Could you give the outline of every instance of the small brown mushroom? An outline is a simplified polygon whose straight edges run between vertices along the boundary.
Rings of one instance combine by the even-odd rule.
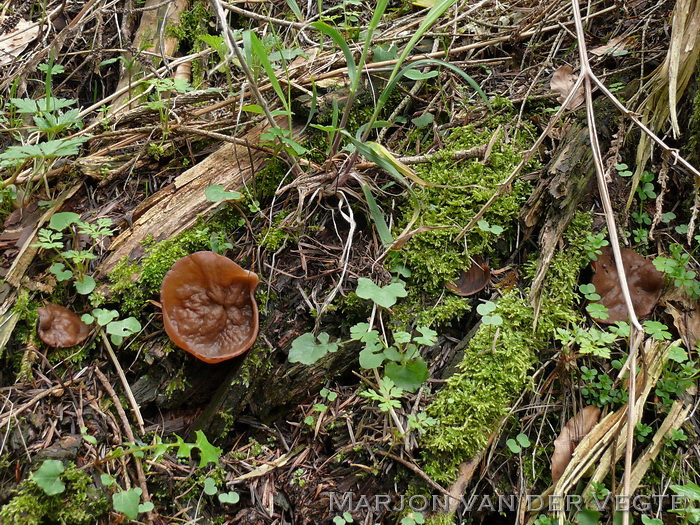
[[[447,283],[446,288],[458,295],[464,297],[473,295],[484,289],[489,282],[491,277],[491,270],[483,257],[478,255],[471,258],[472,262],[470,267],[467,271],[463,271],[458,280],[453,283]]]
[[[649,316],[655,307],[661,295],[665,282],[664,275],[656,269],[651,261],[629,249],[622,249],[621,253],[630,294],[636,315],[640,318]],[[629,315],[622,292],[611,247],[604,247],[597,260],[592,263],[594,273],[592,282],[601,298],[599,302],[608,308],[609,317],[605,320],[597,319],[602,324],[613,324],[618,321],[628,321]]]
[[[39,319],[38,334],[42,341],[48,345],[53,347],[62,348],[72,347],[81,343],[87,338],[90,332],[90,327],[79,319],[78,316],[65,307],[52,303],[48,303],[43,307],[37,308]]]
[[[254,291],[259,281],[255,273],[245,270],[229,259],[215,253],[203,251],[178,259],[166,275],[161,288],[161,298],[164,326],[169,337],[178,346],[204,362],[215,363],[241,355],[254,344],[258,333],[258,309],[254,297]]]

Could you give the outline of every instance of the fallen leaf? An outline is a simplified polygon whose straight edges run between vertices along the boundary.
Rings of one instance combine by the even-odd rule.
[[[691,349],[696,348],[697,344],[700,339],[700,303],[689,299],[682,291],[677,288],[673,288],[663,296],[661,302],[664,306],[666,311],[672,316],[674,324],[677,329],[686,348]]]
[[[573,87],[578,77],[573,71],[571,67],[567,65],[561,65],[553,74],[550,85],[550,89],[558,95],[557,100],[559,103],[563,103]],[[573,110],[583,104],[584,100],[584,92],[582,85],[566,108]]]
[[[38,37],[40,31],[39,26],[32,22],[21,19],[12,30],[0,36],[0,66],[10,65],[25,49],[28,45]],[[4,23],[7,17],[0,17],[0,24]]]
[[[590,50],[591,53],[597,56],[601,56],[607,53],[612,53],[617,52],[623,50],[628,39],[627,37],[623,36],[619,36],[609,40],[606,44],[596,47]]]
[[[552,478],[552,482],[555,483],[559,480],[570,462],[574,451],[579,442],[589,433],[598,422],[600,415],[600,408],[594,405],[590,405],[585,407],[565,424],[560,434],[554,442],[554,452],[551,460]]]
[[[453,283],[447,283],[446,288],[459,296],[466,297],[477,293],[484,289],[490,280],[491,274],[491,270],[482,256],[474,256],[470,267],[467,271],[463,271],[459,279]]]
[[[665,283],[665,276],[656,269],[652,262],[630,249],[621,249],[622,260],[632,301],[636,315],[640,318],[648,317],[653,311],[662,293]],[[613,251],[610,246],[602,248],[602,252],[591,265],[594,272],[591,283],[595,286],[595,291],[601,298],[598,302],[607,308],[609,316],[605,319],[596,319],[599,323],[608,324],[613,324],[618,321],[628,321],[629,315],[620,284],[618,272],[614,260]]]

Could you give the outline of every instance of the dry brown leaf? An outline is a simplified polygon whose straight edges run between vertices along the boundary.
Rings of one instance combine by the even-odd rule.
[[[491,273],[491,269],[486,263],[485,259],[479,255],[472,258],[472,263],[470,267],[467,271],[463,271],[459,279],[453,283],[447,283],[445,287],[459,296],[465,297],[473,295],[483,290],[490,281]]]
[[[557,101],[563,103],[574,85],[578,77],[573,71],[571,67],[567,65],[561,65],[553,74],[550,85],[550,89],[558,95]],[[584,100],[584,91],[582,85],[566,108],[573,110],[583,104]]]
[[[672,316],[674,324],[678,331],[686,348],[691,349],[695,348],[700,338],[700,302],[691,300],[677,288],[674,288],[665,293],[662,299],[662,303],[666,311]]]
[[[552,478],[552,482],[555,483],[560,479],[566,468],[571,460],[574,450],[581,440],[591,431],[598,421],[600,416],[600,408],[594,405],[589,405],[584,408],[566,423],[560,434],[554,442],[555,449],[551,460]]]
[[[26,48],[29,44],[39,36],[39,26],[32,22],[21,19],[17,24],[12,31],[0,36],[0,66],[5,66],[11,64]],[[7,18],[5,17],[0,17],[0,25]]]
[[[617,52],[623,50],[628,39],[627,37],[623,36],[619,36],[609,40],[606,44],[596,47],[590,50],[591,53],[597,56],[601,56],[609,52]]]

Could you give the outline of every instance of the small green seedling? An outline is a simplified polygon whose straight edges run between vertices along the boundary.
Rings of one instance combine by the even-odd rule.
[[[521,454],[522,450],[527,448],[531,446],[531,442],[525,434],[519,433],[514,440],[511,438],[506,441],[506,444],[511,451],[516,454]]]
[[[503,321],[502,317],[498,314],[493,313],[497,308],[496,304],[490,301],[477,305],[477,311],[482,317],[482,323],[486,325],[497,326],[501,325]]]

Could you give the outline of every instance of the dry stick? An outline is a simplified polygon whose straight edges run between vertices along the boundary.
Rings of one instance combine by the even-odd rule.
[[[137,402],[129,385],[123,370],[117,358],[105,333],[103,328],[100,328],[100,334],[106,347],[112,361],[125,391],[125,393],[132,407],[141,434],[145,434],[144,422]],[[129,438],[134,442],[132,437]],[[128,432],[131,432],[130,427]]]
[[[95,373],[103,386],[114,402],[115,408],[122,422],[127,438],[132,443],[136,446],[136,441],[131,426],[121,403],[115,391],[106,376],[96,366]],[[145,503],[151,501],[147,486],[142,464],[140,458],[133,455],[133,457],[136,468],[139,486],[142,490],[142,496]],[[152,514],[148,512],[152,522]],[[103,329],[101,332],[104,335]]]
[[[634,427],[636,404],[636,355],[643,336],[643,329],[637,318],[631,298],[621,254],[614,213],[608,191],[602,157],[596,131],[595,116],[592,97],[592,84],[591,79],[595,77],[590,67],[587,55],[584,30],[578,0],[572,0],[579,51],[581,71],[580,75],[584,80],[589,135],[590,139],[600,196],[604,211],[611,245],[613,252],[621,289],[628,310],[630,321],[630,333],[629,374],[625,460],[623,478],[623,486],[621,495],[624,501],[629,501],[629,495],[632,467],[632,456],[634,441]],[[626,504],[623,509],[622,524],[629,525],[629,509]]]

